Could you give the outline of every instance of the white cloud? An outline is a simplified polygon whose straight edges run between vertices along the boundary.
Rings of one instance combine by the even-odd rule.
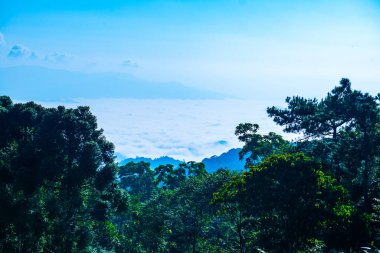
[[[44,55],[39,55],[34,51],[23,45],[18,44],[14,44],[8,53],[8,57],[10,58],[17,59],[40,60],[49,61],[47,62],[56,63],[67,62],[74,59],[74,57],[70,55],[64,53],[60,53],[54,52],[54,53],[43,56]]]
[[[16,44],[11,49],[8,54],[8,57],[16,59],[25,58],[27,58],[33,60],[38,59],[38,57],[36,53],[32,51],[28,48],[22,45]]]
[[[51,54],[44,57],[46,58],[43,58],[47,61],[59,62],[63,62],[68,61],[73,59],[73,56],[62,53],[55,52]]]
[[[134,68],[138,67],[138,64],[130,59],[126,59],[128,60],[124,60],[120,65],[124,67],[134,67]]]

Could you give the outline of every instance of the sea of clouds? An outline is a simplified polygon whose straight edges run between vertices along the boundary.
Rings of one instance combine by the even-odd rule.
[[[62,104],[68,107],[75,107],[81,105],[90,106],[92,112],[97,118],[99,127],[104,129],[105,136],[115,144],[116,151],[126,157],[147,157],[154,158],[165,155],[178,159],[187,161],[192,160],[199,161],[206,157],[223,153],[233,148],[242,146],[234,134],[235,128],[239,123],[250,122],[259,124],[261,128],[260,133],[267,133],[272,130],[281,134],[281,128],[275,125],[271,119],[267,117],[266,106],[278,105],[269,102],[231,99],[219,100],[186,100],[164,99],[78,99],[73,102],[39,102],[45,106],[52,107]]]

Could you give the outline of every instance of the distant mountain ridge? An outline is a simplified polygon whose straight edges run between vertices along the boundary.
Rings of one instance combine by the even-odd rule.
[[[152,159],[152,158],[139,157],[133,158],[127,158],[118,163],[120,164],[118,165],[124,165],[130,162],[136,162],[134,163],[142,162],[146,162],[150,163],[151,167],[151,168],[155,168],[161,165],[171,164],[176,167],[179,164],[185,162],[183,161],[177,160],[173,158],[167,156],[163,156],[161,157]]]
[[[236,148],[228,151],[218,156],[215,155],[209,158],[206,158],[202,160],[208,172],[214,172],[219,169],[222,168],[239,171],[244,169],[245,161],[239,159],[239,153],[241,150],[241,148]]]
[[[187,86],[177,82],[158,82],[142,80],[123,73],[87,73],[62,70],[33,66],[18,66],[14,67],[0,68],[0,95],[8,95],[15,99],[24,100],[61,101],[69,101],[78,98],[123,98],[146,99],[219,99],[227,97],[219,93]]]
[[[211,157],[203,159],[202,161],[205,165],[206,170],[210,173],[214,172],[219,169],[222,168],[239,171],[243,170],[245,162],[239,159],[239,152],[242,150],[239,148],[234,148],[218,156],[215,155]],[[148,162],[151,164],[151,168],[155,168],[160,165],[171,164],[175,167],[179,164],[185,162],[185,161],[178,160],[167,156],[163,156],[155,159],[142,157],[131,158],[127,158],[118,163],[120,165],[124,165],[130,162]]]

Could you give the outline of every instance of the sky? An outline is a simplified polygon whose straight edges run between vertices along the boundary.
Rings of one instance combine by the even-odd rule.
[[[237,0],[204,1],[196,0],[151,1],[93,0],[63,0],[59,1],[43,0],[1,0],[0,5],[0,68],[19,66],[34,66],[90,74],[105,73],[122,74],[153,83],[174,82],[191,87],[213,91],[225,94],[227,99],[241,99],[280,104],[287,95],[296,95],[323,97],[343,76],[351,79],[354,88],[378,94],[380,84],[380,0],[283,1]],[[105,107],[113,103],[112,98],[108,98]],[[126,106],[135,103],[125,99]],[[189,129],[178,129],[180,135]],[[252,108],[252,118],[258,113]],[[200,156],[208,152],[199,150]],[[52,91],[46,89],[46,97]],[[185,110],[189,107],[179,107]]]
[[[145,79],[159,81],[177,81],[192,86],[205,87],[243,96],[249,93],[258,92],[269,85],[282,90],[297,90],[322,94],[344,76],[366,88],[379,83],[380,55],[380,0],[295,1],[245,1],[241,0],[201,1],[175,1],[67,0],[57,1],[43,0],[37,1],[21,0],[17,1],[3,0],[0,4],[0,31],[2,35],[1,66],[20,64],[37,64],[51,67],[81,71],[126,72]],[[308,87],[308,83],[323,85],[323,93],[316,88]],[[12,54],[11,48],[18,45]]]

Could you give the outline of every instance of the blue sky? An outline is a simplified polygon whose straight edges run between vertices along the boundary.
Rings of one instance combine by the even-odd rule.
[[[275,90],[322,95],[343,76],[348,77],[361,88],[374,92],[373,88],[380,80],[378,73],[380,66],[380,2],[373,0],[352,1],[348,0],[334,1],[179,1],[94,1],[74,0],[52,1],[48,0],[32,1],[23,0],[17,1],[4,0],[0,2],[0,29],[3,39],[0,66],[27,64],[87,72],[125,72],[140,78],[156,81],[176,81],[192,86],[203,87],[243,96],[252,93],[258,93],[269,86]],[[19,46],[17,50],[30,57],[8,57],[10,51],[15,44]]]
[[[0,0],[0,68],[20,66],[42,66],[40,80],[44,79],[45,68],[58,69],[62,76],[81,76],[74,83],[96,79],[100,72],[114,80],[118,80],[122,72],[124,79],[151,84],[178,83],[191,87],[224,93],[231,100],[221,101],[186,101],[138,100],[118,98],[96,99],[83,97],[77,104],[90,104],[110,140],[116,144],[117,150],[129,156],[142,155],[154,157],[168,154],[181,159],[200,159],[208,155],[217,154],[239,145],[233,133],[235,125],[242,121],[255,121],[264,122],[266,132],[277,128],[265,119],[265,106],[281,105],[286,96],[297,95],[322,97],[337,84],[342,77],[350,77],[354,88],[378,94],[380,85],[380,1],[376,0],[264,1],[257,0],[183,1],[62,0],[58,1],[48,0]],[[11,80],[31,85],[30,76],[19,74],[16,78],[0,76],[0,93],[12,84]],[[53,89],[45,89],[45,97],[53,96]],[[28,99],[26,94],[21,88],[19,99]],[[151,116],[155,120],[153,126],[160,126],[157,131],[152,128]],[[221,146],[217,144],[221,140],[227,140],[226,145]],[[125,114],[124,121],[118,114]],[[58,75],[55,79],[66,80]],[[72,74],[63,71],[80,72]],[[117,115],[113,109],[118,106]],[[108,85],[112,89],[112,81]]]

